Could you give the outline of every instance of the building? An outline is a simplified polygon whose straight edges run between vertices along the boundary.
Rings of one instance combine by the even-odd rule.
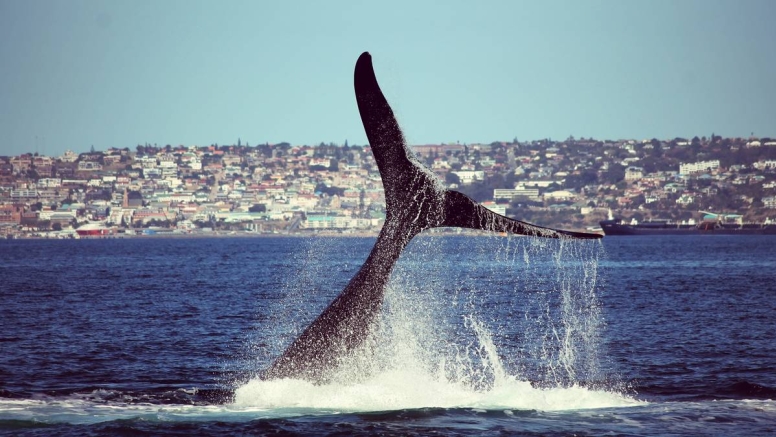
[[[63,155],[59,157],[59,160],[66,163],[70,163],[74,162],[78,160],[78,154],[77,154],[70,150],[66,150]]]
[[[492,201],[486,201],[481,203],[482,206],[495,213],[504,216],[506,215],[506,205],[501,205],[496,203]]]
[[[451,173],[455,174],[463,185],[468,185],[474,182],[484,180],[484,171],[468,170],[463,170],[461,171],[454,171]]]
[[[525,197],[531,199],[539,199],[539,188],[532,188],[518,187],[514,189],[493,189],[493,198],[497,200],[500,199],[508,199],[510,200],[516,197]]]
[[[102,170],[102,166],[100,163],[92,161],[79,161],[78,164],[78,168],[77,166],[78,171],[100,171]]]
[[[703,161],[692,163],[685,163],[680,165],[679,174],[685,175],[713,170],[719,168],[720,164],[720,160],[711,160],[709,161]]]
[[[641,179],[644,175],[643,168],[639,167],[632,166],[625,169],[625,181],[630,182]]]

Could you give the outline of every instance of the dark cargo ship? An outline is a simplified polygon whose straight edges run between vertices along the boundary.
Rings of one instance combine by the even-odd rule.
[[[776,235],[776,223],[768,219],[761,223],[744,223],[741,215],[727,214],[717,214],[705,212],[704,218],[699,222],[691,220],[678,223],[670,220],[652,220],[639,223],[634,220],[627,222],[621,219],[612,217],[611,212],[608,219],[600,222],[601,229],[606,236],[623,235],[697,235],[701,234],[708,235],[758,235],[771,234]]]

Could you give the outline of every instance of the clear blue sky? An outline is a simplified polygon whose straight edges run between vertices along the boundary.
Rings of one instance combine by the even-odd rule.
[[[140,143],[199,145],[288,141],[293,144],[366,143],[352,89],[353,66],[361,51],[371,51],[379,80],[411,144],[553,138],[580,137],[644,139],[718,135],[729,136],[776,136],[776,1],[483,1],[373,1],[76,1],[0,0],[0,156],[37,151],[49,155],[114,147],[134,147]]]

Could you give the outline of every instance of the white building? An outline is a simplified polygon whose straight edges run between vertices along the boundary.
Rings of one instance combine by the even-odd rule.
[[[76,154],[72,151],[70,150],[66,150],[63,155],[58,158],[63,162],[75,162],[78,158],[78,154]]]
[[[481,203],[482,206],[495,213],[504,216],[506,215],[506,205],[501,205],[497,204],[494,202],[490,201],[486,201]]]
[[[34,199],[38,197],[38,190],[21,189],[16,190],[11,190],[11,199],[15,200],[24,199]]]
[[[461,184],[467,185],[472,183],[472,182],[484,180],[484,171],[466,170],[459,171],[453,171],[452,173],[459,177]]]
[[[60,178],[42,178],[37,181],[37,186],[41,188],[56,188],[61,186],[62,182]]]
[[[776,160],[761,160],[753,164],[753,167],[759,170],[772,169],[776,169]]]
[[[545,201],[563,201],[572,200],[576,198],[576,194],[571,192],[567,190],[560,190],[546,193],[543,195]]]
[[[82,161],[78,162],[78,171],[101,171],[102,169],[102,165],[97,162],[89,161]]]
[[[520,182],[523,187],[533,187],[546,188],[553,184],[556,184],[562,187],[563,183],[562,181],[548,180],[536,180],[532,180]],[[520,189],[520,186],[515,187]]]
[[[684,175],[702,172],[719,168],[720,164],[719,160],[711,160],[709,161],[703,161],[692,163],[685,163],[680,165],[679,173]]]
[[[625,171],[625,181],[629,182],[641,179],[644,175],[643,169],[640,167],[631,166],[633,167],[628,167]]]
[[[493,198],[496,199],[512,199],[516,197],[526,197],[532,199],[539,199],[539,188],[532,188],[518,187],[514,189],[494,189]]]

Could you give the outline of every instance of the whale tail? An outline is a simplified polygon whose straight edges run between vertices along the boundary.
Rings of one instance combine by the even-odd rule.
[[[402,228],[409,232],[409,238],[426,229],[436,227],[461,227],[489,231],[552,238],[592,239],[601,238],[601,234],[595,234],[551,229],[516,220],[497,214],[478,204],[463,193],[445,189],[441,181],[419,161],[408,147],[398,123],[378,84],[373,68],[370,53],[364,52],[356,63],[354,78],[355,93],[361,118],[382,179],[386,202],[386,226]]]
[[[460,192],[447,190],[436,176],[420,162],[408,148],[398,124],[377,83],[369,54],[364,52],[357,61],[355,72],[355,91],[361,118],[382,178],[386,201],[386,221],[367,260],[341,293],[262,374],[263,379],[288,378],[302,378],[321,383],[331,376],[330,370],[339,365],[339,358],[363,343],[380,310],[386,285],[392,270],[402,251],[413,237],[425,229],[443,226],[468,228],[554,238],[601,238],[599,234],[587,234],[550,229],[511,219],[491,212]]]

